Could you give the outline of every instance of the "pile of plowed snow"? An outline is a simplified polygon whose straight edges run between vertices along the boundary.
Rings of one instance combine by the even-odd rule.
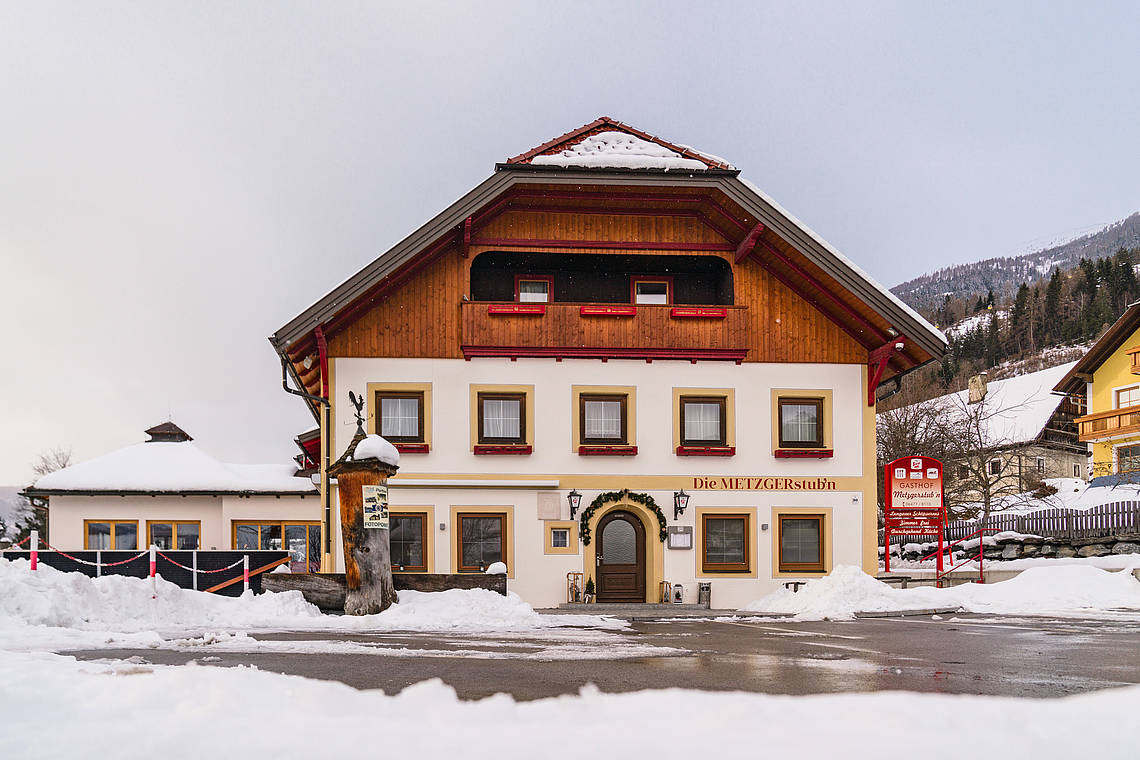
[[[626,627],[621,621],[590,615],[542,616],[514,593],[503,595],[484,589],[458,590],[430,593],[400,590],[397,603],[381,614],[355,617],[323,615],[297,591],[257,594],[250,592],[236,598],[183,589],[158,577],[153,590],[151,580],[117,576],[89,577],[83,574],[62,572],[42,564],[33,573],[27,560],[0,561],[0,636],[13,641],[19,631],[24,641],[32,628],[68,631],[68,646],[90,638],[75,636],[80,631],[123,634],[250,630],[397,631],[521,631],[567,626],[588,626],[613,629]],[[59,641],[59,636],[44,636],[36,640]]]
[[[1140,583],[1128,568],[1114,573],[1094,567],[1066,565],[1054,567],[1031,567],[1010,580],[989,584],[970,583],[943,589],[927,587],[900,589],[881,582],[852,566],[839,566],[827,576],[809,582],[796,593],[784,588],[746,606],[747,611],[792,614],[801,619],[849,619],[859,612],[890,612],[935,608],[960,609],[969,612],[1001,614],[1039,614],[1057,612],[1123,609],[1140,609]]]

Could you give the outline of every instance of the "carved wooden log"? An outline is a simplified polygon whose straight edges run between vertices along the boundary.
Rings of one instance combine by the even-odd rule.
[[[323,610],[344,610],[346,595],[346,574],[315,574],[263,574],[263,587],[266,591],[279,592],[294,590],[300,591],[308,602]],[[393,578],[396,591],[407,590],[434,592],[455,588],[464,589],[482,588],[506,595],[507,579],[505,574],[490,575],[480,574],[395,574]]]
[[[353,467],[342,470],[337,474],[342,536],[344,549],[346,588],[344,612],[349,615],[367,615],[381,612],[396,602],[396,592],[392,578],[388,529],[365,528],[363,510],[363,486],[381,485],[387,482],[387,474],[378,469]]]

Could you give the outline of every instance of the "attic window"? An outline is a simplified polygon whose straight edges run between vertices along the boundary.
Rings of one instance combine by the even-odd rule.
[[[552,299],[553,283],[553,276],[516,276],[515,301],[522,303],[550,303]]]
[[[672,284],[671,279],[661,278],[635,278],[632,282],[632,299],[634,304],[661,305],[672,303]]]

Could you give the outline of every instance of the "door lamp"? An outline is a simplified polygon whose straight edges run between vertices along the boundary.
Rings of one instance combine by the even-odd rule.
[[[575,517],[575,514],[580,507],[581,504],[582,494],[573,489],[567,496],[570,510],[570,518],[572,521]]]
[[[683,490],[674,493],[674,519],[675,521],[679,519],[680,515],[683,515],[688,505],[690,495]]]

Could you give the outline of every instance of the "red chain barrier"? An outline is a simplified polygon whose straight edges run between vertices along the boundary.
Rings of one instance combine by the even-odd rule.
[[[196,570],[181,564],[167,556],[162,552],[158,550],[157,554],[170,563],[182,569],[193,573],[204,574],[214,574],[226,571],[232,569],[243,562],[241,558],[230,565],[216,570]]]
[[[45,541],[44,544],[49,549],[61,555],[81,564],[96,567],[112,567],[126,564],[138,559],[148,552],[145,550],[134,556],[122,561],[111,563],[105,563],[91,562],[75,557],[52,546]]]

